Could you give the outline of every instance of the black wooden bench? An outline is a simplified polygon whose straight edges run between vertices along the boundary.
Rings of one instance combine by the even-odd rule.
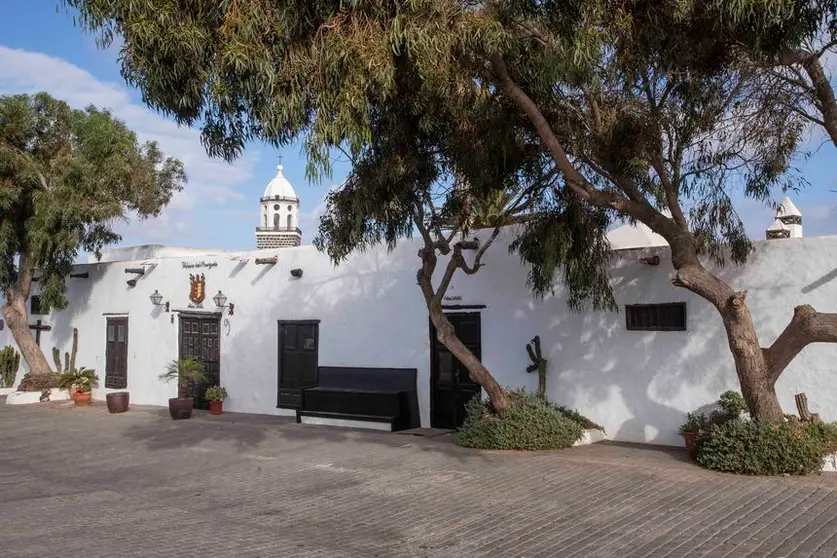
[[[315,417],[331,419],[380,423],[386,424],[392,431],[419,427],[418,409],[415,380],[416,376],[416,369],[340,367],[319,367],[317,385],[303,390],[302,397],[302,408],[297,411],[297,421],[302,422],[304,417]]]

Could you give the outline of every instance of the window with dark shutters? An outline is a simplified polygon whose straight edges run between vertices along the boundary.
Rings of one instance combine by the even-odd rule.
[[[658,304],[625,305],[627,330],[656,331],[686,331],[686,303],[664,303]]]
[[[40,298],[40,295],[30,295],[30,315],[38,315],[42,314]]]

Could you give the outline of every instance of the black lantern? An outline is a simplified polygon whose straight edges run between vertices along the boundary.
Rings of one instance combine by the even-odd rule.
[[[154,293],[150,297],[151,302],[155,306],[159,306],[163,305],[163,296],[155,289]],[[165,311],[168,312],[169,310],[169,302],[165,302]]]
[[[212,298],[217,308],[223,308],[227,307],[227,302],[228,298],[223,294],[220,289],[217,294]],[[231,303],[228,305],[229,309],[229,314],[232,315],[234,314],[234,305],[235,304]]]

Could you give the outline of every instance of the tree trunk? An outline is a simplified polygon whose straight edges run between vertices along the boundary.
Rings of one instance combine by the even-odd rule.
[[[751,315],[744,301],[744,293],[736,293],[727,301],[727,308],[721,312],[741,389],[751,415],[763,420],[780,421],[784,415],[774,388],[774,384],[770,379],[768,365],[757,336]]]
[[[487,391],[493,407],[498,414],[502,414],[508,407],[509,403],[504,390],[481,362],[461,341],[456,334],[454,327],[445,315],[441,307],[434,305],[430,308],[430,318],[437,330],[437,338],[468,370],[471,378]]]
[[[0,310],[4,316],[15,341],[27,365],[30,375],[49,375],[52,371],[47,360],[40,348],[33,337],[29,328],[28,317],[25,304],[26,300],[16,294],[6,293],[11,295],[11,299],[7,299],[6,303]]]
[[[4,316],[15,341],[27,365],[30,375],[45,375],[53,373],[46,358],[33,337],[29,328],[29,317],[26,308],[26,302],[30,296],[33,273],[34,272],[28,252],[24,250],[20,252],[19,257],[16,281],[5,290],[6,303],[0,310]]]
[[[745,303],[746,291],[735,292],[731,287],[707,271],[697,260],[696,253],[682,253],[692,251],[681,246],[673,249],[679,252],[678,257],[673,257],[673,261],[688,262],[678,268],[673,284],[694,292],[713,304],[721,314],[734,362],[742,393],[747,403],[751,416],[764,420],[777,421],[782,420],[784,415],[774,388],[774,381],[771,376],[769,364],[758,338],[750,312]]]
[[[824,71],[823,67],[819,58],[813,54],[809,54],[801,59],[801,63],[813,84],[816,101],[817,106],[821,113],[825,130],[829,135],[834,145],[837,146],[837,102],[834,91],[830,82]]]

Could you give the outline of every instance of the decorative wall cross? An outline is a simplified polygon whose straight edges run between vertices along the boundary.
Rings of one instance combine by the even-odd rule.
[[[36,344],[40,345],[40,339],[41,331],[51,331],[51,326],[42,323],[42,320],[38,319],[35,324],[29,324],[29,329],[36,331],[35,336]]]

